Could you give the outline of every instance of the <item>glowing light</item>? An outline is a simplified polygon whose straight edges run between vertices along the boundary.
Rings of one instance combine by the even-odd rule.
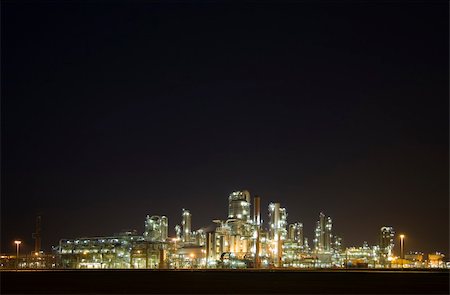
[[[20,245],[22,242],[20,240],[16,240],[13,242],[17,245]]]

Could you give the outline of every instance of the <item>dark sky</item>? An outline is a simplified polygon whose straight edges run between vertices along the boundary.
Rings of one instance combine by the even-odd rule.
[[[314,225],[321,210],[333,218],[335,233],[343,237],[345,245],[376,244],[380,226],[389,225],[406,235],[405,250],[449,252],[448,154],[448,1],[409,3],[394,1],[339,2],[229,5],[221,3],[165,4],[138,1],[124,3],[59,1],[33,2],[2,1],[2,138],[1,253],[14,251],[13,239],[24,239],[24,250],[32,251],[35,214],[41,211],[43,218],[43,245],[46,252],[62,238],[112,234],[128,228],[142,233],[145,215],[168,215],[170,229],[181,221],[181,208],[190,208],[195,228],[210,225],[212,219],[226,219],[228,193],[243,188],[261,196],[263,219],[267,221],[267,204],[276,200],[287,209],[289,222],[303,221],[307,237],[312,238]]]

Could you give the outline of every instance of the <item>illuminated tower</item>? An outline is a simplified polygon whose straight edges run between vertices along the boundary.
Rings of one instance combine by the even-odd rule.
[[[327,217],[326,220],[324,235],[324,250],[329,252],[333,248],[331,247],[332,243],[332,221],[331,217]]]
[[[161,239],[162,241],[166,241],[168,237],[168,218],[165,216],[161,216]]]
[[[380,232],[380,243],[379,245],[381,249],[387,249],[391,252],[393,250],[394,244],[394,240],[395,232],[392,226],[385,226],[385,227],[381,227]]]
[[[261,225],[260,210],[260,198],[259,196],[255,196],[254,199],[254,208],[253,206],[254,212],[254,217],[253,215],[254,220],[253,221],[256,226],[260,226]]]
[[[319,219],[317,222],[315,232],[314,247],[316,252],[321,252],[325,251],[328,252],[331,250],[332,230],[332,221],[331,217],[326,217],[321,211],[319,215]]]
[[[395,232],[392,226],[385,226],[380,228],[380,234],[379,246],[380,250],[380,261],[382,265],[386,265],[388,263],[389,259],[393,255],[394,241]]]
[[[287,224],[287,214],[285,208],[280,208],[280,203],[269,203],[269,239],[273,241],[272,248],[272,252],[273,256],[272,257],[274,261],[275,266],[281,266],[282,249],[282,245],[283,241],[287,239],[287,232],[286,228]]]
[[[250,222],[250,193],[245,190],[243,191],[238,191],[232,192],[229,196],[229,200],[228,219],[239,219],[245,221]]]
[[[254,251],[253,251],[255,259],[254,264],[255,262],[255,268],[259,268],[261,264],[260,253],[261,252],[260,245],[261,226],[260,209],[260,197],[255,195],[254,199],[253,212],[253,223],[255,227],[254,231],[255,241],[254,247]]]
[[[145,225],[145,229],[143,235],[146,240],[151,241],[155,241],[159,239],[159,230],[158,225],[159,221],[159,217],[155,216],[150,217],[149,215],[146,216]]]
[[[278,227],[280,232],[280,236],[281,240],[286,240],[287,238],[287,213],[285,208],[280,208],[279,220],[279,224]]]
[[[291,224],[289,226],[289,233],[288,237],[291,241],[296,242],[300,245],[298,246],[303,246],[304,237],[303,236],[303,224],[298,222],[297,223]]]
[[[334,251],[334,252],[339,253],[342,251],[342,238],[341,238],[337,236],[333,236],[333,247],[332,247]]]
[[[191,215],[189,211],[185,209],[183,209],[182,212],[182,242],[184,242],[189,243],[191,240]]]
[[[288,233],[288,239],[292,241],[295,241],[295,224],[289,224]]]
[[[270,203],[269,206],[269,239],[274,240],[278,240],[280,224],[280,203]]]
[[[143,235],[146,240],[149,241],[164,241],[167,239],[168,231],[168,220],[166,216],[151,216],[151,218],[148,214],[145,221],[145,230]]]
[[[303,247],[303,251],[307,253],[309,253],[311,250],[309,246],[308,238],[306,236],[304,239]]]
[[[315,251],[323,251],[324,245],[323,247],[324,242],[324,238],[325,216],[321,211],[319,215],[319,219],[316,223],[315,233],[315,237],[313,241],[314,243],[314,247]]]
[[[180,241],[181,241],[182,231],[181,226],[177,224],[175,227],[176,237],[177,240]]]
[[[303,224],[301,223],[299,223],[298,226],[296,233],[296,237],[298,240],[299,246],[302,247],[304,246],[304,239]]]

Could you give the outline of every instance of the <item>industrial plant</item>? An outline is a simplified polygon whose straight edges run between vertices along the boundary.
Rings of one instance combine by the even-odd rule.
[[[288,224],[288,211],[278,203],[270,203],[268,207],[268,223],[264,224],[261,214],[261,199],[257,196],[252,197],[247,190],[232,192],[228,198],[228,217],[223,220],[213,220],[214,226],[207,229],[192,230],[192,214],[188,209],[182,209],[180,224],[175,226],[175,236],[169,237],[169,222],[167,216],[147,215],[144,224],[144,231],[141,235],[135,231],[127,231],[108,236],[68,239],[61,239],[51,255],[44,255],[40,250],[40,217],[38,217],[34,237],[36,241],[35,253],[28,258],[16,259],[15,267],[24,268],[109,269],[196,269],[219,268],[226,269],[249,268],[427,268],[446,268],[443,253],[428,254],[428,258],[422,253],[416,252],[403,253],[404,236],[400,235],[400,253],[394,253],[395,230],[392,226],[384,226],[380,228],[378,245],[369,246],[366,242],[360,247],[343,247],[341,238],[334,234],[332,218],[320,212],[314,232],[312,243],[304,236],[303,225],[299,220]],[[2,257],[1,266],[7,266],[12,257]],[[17,257],[19,257],[19,243],[17,247]]]
[[[270,203],[268,209],[268,223],[264,225],[261,216],[261,198],[254,195],[252,205],[250,193],[246,190],[232,192],[228,198],[228,217],[223,220],[213,220],[215,226],[211,229],[192,229],[192,214],[188,209],[181,209],[181,225],[175,225],[175,237],[169,237],[169,222],[166,216],[147,216],[145,220],[145,229],[142,235],[135,232],[124,232],[113,236],[61,240],[57,249],[60,267],[65,268],[156,268],[173,269],[196,268],[331,268],[354,267],[379,268],[402,267],[424,267],[441,265],[443,256],[435,254],[425,261],[423,253],[393,255],[395,233],[393,227],[381,226],[379,244],[371,247],[366,243],[360,247],[342,248],[342,239],[334,234],[332,218],[321,212],[318,217],[311,246],[303,231],[303,224],[299,222],[287,223],[287,210],[278,203]]]

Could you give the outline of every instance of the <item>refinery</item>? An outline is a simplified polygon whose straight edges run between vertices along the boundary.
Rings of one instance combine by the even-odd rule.
[[[404,235],[399,235],[401,248],[394,251],[395,232],[393,226],[380,226],[378,245],[369,246],[366,242],[360,247],[343,247],[341,238],[333,234],[333,219],[321,212],[318,217],[312,241],[304,236],[303,224],[297,221],[288,224],[286,208],[281,207],[280,203],[270,203],[268,207],[268,221],[265,225],[261,217],[261,199],[257,196],[252,197],[247,190],[232,192],[228,198],[228,217],[223,220],[213,220],[214,228],[192,230],[192,216],[190,210],[182,209],[180,224],[175,226],[175,236],[169,237],[169,222],[167,216],[147,215],[145,219],[145,228],[142,234],[132,231],[124,232],[109,236],[68,239],[61,239],[51,254],[44,254],[40,248],[40,216],[37,220],[35,239],[35,251],[29,255],[19,255],[20,241],[15,241],[17,248],[16,256],[2,254],[0,264],[1,268],[112,269],[189,269],[296,268],[449,268],[449,263],[444,261],[444,255],[438,252],[426,255],[419,252],[404,253]]]

